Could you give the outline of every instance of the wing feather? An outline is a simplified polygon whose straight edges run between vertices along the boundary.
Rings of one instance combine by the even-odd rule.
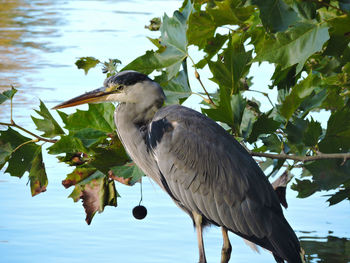
[[[215,224],[224,226],[236,233],[240,233],[245,236],[254,236],[260,239],[271,234],[271,227],[268,221],[272,213],[283,214],[278,199],[266,177],[245,149],[216,123],[198,112],[181,106],[170,106],[159,110],[152,122],[157,122],[161,120],[173,128],[164,130],[162,137],[152,149],[160,171],[164,177],[172,193],[178,201],[190,211],[196,211]],[[152,137],[152,128],[149,135]]]

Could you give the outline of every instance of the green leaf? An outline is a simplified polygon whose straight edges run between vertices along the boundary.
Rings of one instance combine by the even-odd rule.
[[[233,131],[236,135],[240,135],[240,127],[247,102],[240,93],[230,96],[225,93],[224,90],[220,90],[220,100],[219,104],[216,108],[204,109],[202,107],[202,112],[206,114],[211,118],[216,121],[222,122],[228,125]]]
[[[35,159],[35,154],[41,147],[33,143],[26,143],[32,140],[26,137],[9,127],[6,131],[0,131],[0,143],[2,151],[2,159],[0,163],[0,167],[3,167],[6,162],[8,162],[8,168],[4,171],[12,176],[18,177],[22,177],[25,172],[29,172],[31,168],[34,157]],[[14,151],[19,145],[23,145],[15,151]],[[10,148],[12,153],[9,155]]]
[[[201,49],[203,49],[207,44],[209,39],[213,37],[217,26],[215,24],[212,17],[206,12],[204,11],[197,11],[190,16],[189,23],[189,28],[187,33],[189,45],[196,45]]]
[[[308,122],[308,121],[302,119],[296,118],[298,119],[293,120],[293,122],[288,122],[287,127],[286,125],[285,132],[287,133],[287,137],[289,142],[295,144],[301,144],[304,138],[304,134],[307,128]]]
[[[67,119],[69,115],[63,112],[64,111],[57,110],[57,112],[61,118],[64,124],[65,123],[66,124],[67,123]]]
[[[303,141],[306,146],[314,146],[317,144],[320,137],[322,133],[322,128],[320,123],[312,119],[310,123],[309,121],[304,135],[303,140]]]
[[[196,64],[196,67],[201,69],[202,68],[206,65],[207,65],[208,61],[216,54],[217,54],[226,42],[228,39],[228,35],[226,35],[216,34],[215,37],[209,38],[204,48],[204,52],[206,53],[205,57]]]
[[[317,5],[315,2],[311,2],[300,0],[293,0],[292,7],[294,10],[295,11],[296,11],[300,18],[302,18],[306,20],[311,20],[316,18],[316,13],[317,15],[316,9],[317,11]]]
[[[350,31],[349,27],[350,21],[350,16],[348,15],[342,15],[328,21],[328,25],[330,26],[330,38],[326,49],[325,52],[326,55],[334,56],[338,57],[341,56],[348,45],[350,41],[349,33]],[[349,8],[350,6],[350,1],[349,3]]]
[[[0,139],[0,171],[2,168],[6,163],[10,157],[13,149],[12,150],[11,144]]]
[[[29,177],[31,189],[31,193],[33,197],[34,196],[42,192],[45,192],[48,184],[48,180],[45,168],[42,157],[42,150],[40,146],[35,154],[34,158],[33,159],[31,168],[29,173]]]
[[[271,88],[275,86],[277,86],[278,90],[284,89],[288,91],[292,87],[296,84],[300,76],[300,74],[296,75],[296,67],[295,65],[291,67],[281,70],[282,66],[278,65],[275,70],[273,75],[270,79],[274,81],[270,87]]]
[[[327,92],[327,88],[317,88],[307,97],[301,102],[299,109],[302,111],[303,111],[303,116],[306,116],[310,111],[320,109],[321,106],[324,101],[327,97],[328,96]]]
[[[223,1],[215,1],[213,6],[208,5],[206,11],[199,11],[195,12],[190,16],[189,23],[189,27],[187,33],[189,44],[193,44],[198,46],[200,50],[204,48],[211,42],[215,32],[218,27],[225,25],[242,25],[245,21],[249,19],[254,9],[252,6],[243,6],[242,1],[232,0],[225,0]]]
[[[330,190],[335,189],[347,181],[350,177],[350,161],[345,162],[345,164],[342,164],[343,160],[332,160],[323,160],[315,161],[305,164],[305,168],[310,172],[314,181],[318,186],[320,190]]]
[[[43,119],[39,119],[32,116],[31,117],[33,121],[37,127],[37,130],[45,132],[41,135],[44,137],[52,138],[64,134],[64,132],[60,126],[52,116],[49,111],[45,105],[41,100],[40,102],[40,110],[35,110],[38,115],[39,115],[44,118]]]
[[[169,80],[168,75],[164,72],[162,72],[162,75],[157,76],[154,80],[159,83],[162,87],[165,93],[166,97],[166,103],[167,105],[174,104],[179,104],[179,100],[182,99],[187,99],[191,94],[191,90],[189,86],[187,77],[186,73],[182,69],[176,77]]]
[[[335,112],[331,115],[328,121],[326,134],[323,140],[319,144],[321,152],[329,153],[344,152],[348,152],[350,148],[350,110],[348,107],[344,107],[343,109]]]
[[[207,9],[208,13],[213,17],[214,22],[216,26],[229,25],[242,25],[246,20],[250,18],[251,15],[254,10],[254,8],[250,6],[243,6],[242,1],[238,0],[225,0],[223,1],[215,1],[215,7]]]
[[[16,90],[12,85],[11,90],[7,90],[1,93],[0,94],[0,104],[1,104],[7,100],[12,99],[16,92],[17,92],[17,88]]]
[[[233,116],[233,123],[235,127],[236,125],[236,132],[240,130],[240,125],[241,127],[243,117],[246,107],[247,103],[246,99],[244,99],[240,93],[238,94],[232,95],[231,98],[230,105],[232,110]]]
[[[116,74],[117,74],[118,70],[117,69],[118,65],[122,63],[119,59],[109,59],[109,60],[104,62],[103,65],[102,72],[105,74],[107,74],[107,78]]]
[[[159,17],[155,17],[150,20],[150,24],[145,26],[145,28],[149,29],[151,31],[158,31],[160,29],[161,23],[161,18]]]
[[[281,0],[251,0],[250,2],[255,5],[257,5],[260,11],[260,18],[265,28],[273,33],[278,32],[284,31],[293,24],[298,21],[298,17],[296,12],[292,8],[287,5]]]
[[[248,138],[252,131],[254,123],[256,122],[258,117],[258,113],[254,110],[249,107],[245,107],[242,117],[241,123],[240,126],[240,133],[246,141],[247,137]]]
[[[291,187],[291,189],[292,189],[298,192],[298,198],[305,198],[312,195],[313,194],[317,191],[319,190],[317,184],[309,180],[300,180],[296,178],[296,183],[293,183]]]
[[[302,69],[306,60],[313,54],[321,50],[324,43],[329,39],[328,26],[324,23],[317,24],[307,23],[298,23],[285,32],[276,34],[276,38],[272,38],[265,41],[261,47],[257,50],[257,55],[254,60],[259,62],[266,61],[280,65],[284,69],[296,64],[297,63],[296,74],[300,72]]]
[[[122,166],[116,166],[111,168],[111,172],[112,171],[114,176],[119,177],[121,177],[125,179],[128,179],[128,185],[133,185],[141,179],[144,175],[144,174],[138,167],[135,163],[131,162],[132,163],[128,163]]]
[[[299,107],[303,100],[309,96],[314,90],[314,89],[318,87],[320,80],[317,76],[318,75],[309,74],[307,78],[301,81],[294,87],[289,95],[284,99],[283,103],[280,108],[280,112],[282,116],[286,118],[286,120],[289,120],[293,114]]]
[[[94,167],[96,168],[105,174],[109,174],[108,173],[112,166],[113,167],[119,165],[123,165],[127,162],[131,160],[130,159],[125,150],[122,144],[119,139],[115,136],[114,137],[111,143],[106,145],[100,145],[97,147],[93,149],[94,153],[92,157],[92,159],[89,164]]]
[[[147,75],[151,73],[155,70],[161,70],[164,68],[180,67],[181,63],[187,56],[182,53],[182,52],[175,49],[171,47],[167,47],[164,51],[160,52],[151,51],[147,51],[146,54],[137,58],[131,62],[125,67],[121,71],[128,70],[134,70],[138,71]],[[172,71],[172,76],[174,73]],[[169,74],[169,69],[168,72]]]
[[[96,65],[100,63],[101,62],[97,59],[89,56],[90,57],[80,57],[75,63],[75,64],[78,68],[79,69],[83,69],[86,75],[90,69],[95,67]]]
[[[326,110],[330,110],[333,112],[339,110],[344,107],[345,103],[344,99],[347,99],[342,96],[339,96],[339,93],[340,95],[342,88],[340,87],[334,86],[330,86],[326,88],[327,95],[325,99],[322,103],[321,107]]]
[[[71,135],[65,135],[67,136],[62,136],[61,139],[48,148],[48,153],[51,154],[56,155],[62,153],[71,153],[82,152],[87,153],[88,151],[86,147],[83,144],[81,140]]]
[[[261,114],[263,115],[260,115],[256,122],[254,124],[252,130],[252,132],[249,137],[248,142],[251,143],[255,142],[260,136],[268,134],[274,133],[276,130],[280,125],[280,123],[276,121],[269,117],[265,114]]]
[[[221,89],[226,89],[228,94],[237,94],[241,88],[243,90],[241,79],[245,77],[247,74],[251,65],[250,62],[252,58],[252,51],[246,52],[244,47],[240,41],[234,35],[229,41],[228,46],[221,55],[222,59],[219,59],[215,62],[209,61],[208,64],[213,76],[212,80],[218,84]]]
[[[62,116],[66,125],[65,128],[69,130],[69,135],[62,136],[60,140],[47,149],[50,154],[56,154],[65,153],[66,157],[59,159],[70,165],[78,165],[83,163],[95,168],[107,175],[110,168],[117,165],[122,165],[130,160],[125,151],[115,131],[114,116],[114,106],[110,103],[104,103],[102,104],[90,104],[87,111],[78,110],[74,113],[70,115],[65,115],[59,112]],[[84,157],[80,157],[81,153],[84,153]]]
[[[282,150],[282,143],[279,138],[276,134],[272,134],[270,135],[265,137],[261,137],[261,139],[264,144],[267,148],[268,150],[273,152],[280,153]]]
[[[176,76],[180,68],[182,61],[188,56],[187,51],[187,39],[186,35],[188,18],[193,8],[191,1],[189,1],[182,12],[176,11],[170,19],[165,13],[162,24],[160,28],[161,34],[161,43],[164,47],[160,48],[157,52],[153,51],[147,51],[146,54],[137,58],[127,65],[123,70],[134,70],[139,71],[145,74],[149,74],[156,70],[161,70],[165,68],[169,79],[171,79]]]
[[[66,124],[65,128],[71,132],[77,131],[83,129],[90,128],[99,131],[105,132],[107,133],[115,131],[114,116],[114,112],[115,106],[111,103],[101,103],[99,104],[89,104],[89,109],[86,111],[78,110],[74,113],[70,115],[66,118],[65,123]]]
[[[85,129],[78,130],[78,131],[74,133],[74,137],[80,139],[84,146],[84,147],[89,148],[95,144],[103,142],[106,138],[106,133],[99,130],[94,129],[90,128],[83,128]]]
[[[350,200],[350,188],[346,188],[348,189],[342,189],[337,192],[328,199],[327,202],[329,202],[329,206],[334,205],[346,199]]]

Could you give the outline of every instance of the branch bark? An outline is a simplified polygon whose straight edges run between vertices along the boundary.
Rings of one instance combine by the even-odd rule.
[[[11,123],[6,123],[0,122],[0,125],[8,126],[10,127],[14,127],[19,129],[36,138],[40,141],[48,142],[53,143],[57,142],[57,140],[55,139],[47,139],[38,135],[37,135],[22,127],[16,124],[15,122],[11,121]]]
[[[278,154],[264,153],[249,151],[249,152],[252,156],[263,157],[274,159],[284,159],[284,160],[288,159],[303,162],[303,163],[317,160],[326,159],[343,159],[345,163],[346,159],[350,159],[350,153],[320,153],[316,155],[310,156],[302,156],[283,154]]]

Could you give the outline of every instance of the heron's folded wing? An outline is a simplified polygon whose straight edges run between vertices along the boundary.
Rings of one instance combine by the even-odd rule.
[[[170,106],[159,111],[150,125],[149,132],[150,145],[163,177],[172,194],[183,206],[192,211],[199,212],[212,222],[225,226],[231,230],[246,236],[253,236],[260,238],[267,236],[271,231],[270,219],[273,213],[282,213],[277,197],[267,179],[255,162],[242,146],[218,124],[201,114],[188,108],[180,106]]]

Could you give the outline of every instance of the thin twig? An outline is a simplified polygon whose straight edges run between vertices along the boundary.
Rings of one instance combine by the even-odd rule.
[[[43,141],[53,143],[57,142],[57,140],[55,139],[47,139],[38,135],[35,134],[24,128],[20,126],[13,122],[15,121],[11,120],[12,123],[6,123],[0,122],[0,125],[8,126],[10,127],[14,127],[19,129],[23,131],[36,138],[40,141]]]
[[[209,100],[207,98],[200,94],[195,92],[191,92],[191,95],[196,95],[202,98],[204,101],[209,102]]]
[[[260,93],[266,97],[267,97],[268,100],[272,107],[274,107],[274,105],[269,97],[268,93],[256,90],[248,89],[250,90],[246,90],[246,91],[257,92],[255,93]]]
[[[10,100],[10,119],[11,123],[14,123],[13,118],[13,95]],[[13,90],[13,88],[15,87],[11,86]]]
[[[304,167],[300,164],[294,164],[292,165],[288,164],[284,164],[280,167],[290,168],[288,169],[295,168],[301,168]],[[259,165],[265,163],[265,161],[263,160],[253,158],[255,162],[257,162]],[[271,165],[273,165],[272,163]]]
[[[324,0],[310,0],[313,2],[318,3],[325,6],[335,9],[343,14],[347,15],[346,14],[348,13],[343,10],[335,6],[323,1]]]
[[[327,159],[341,159],[345,160],[350,159],[350,153],[332,153],[328,154],[324,153],[320,153],[316,155],[310,156],[302,156],[283,154],[277,154],[265,153],[249,151],[249,153],[253,156],[264,157],[274,159],[284,159],[284,160],[288,159],[303,162],[303,163],[312,161],[316,160]]]
[[[210,96],[208,92],[205,87],[200,78],[200,76],[195,65],[195,63],[191,57],[189,56],[188,56],[192,63],[194,67],[195,72],[195,76],[196,78],[199,82],[204,91],[208,98],[209,102],[212,106],[216,108],[217,106],[213,101]]]
[[[199,82],[203,89],[209,100],[209,103],[215,107],[217,107],[217,106],[213,101],[210,96],[203,84],[200,78],[200,76],[197,70],[195,68],[195,76],[196,78]]]
[[[25,145],[30,143],[34,143],[39,141],[39,139],[32,139],[34,140],[30,140],[23,143],[16,147],[12,152],[12,154],[18,150],[20,148]]]

